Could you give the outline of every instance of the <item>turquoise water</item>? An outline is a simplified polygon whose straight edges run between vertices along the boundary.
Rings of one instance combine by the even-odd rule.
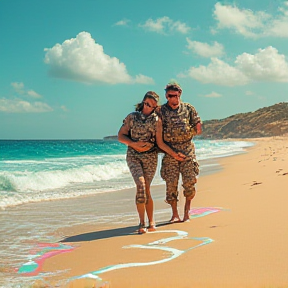
[[[128,169],[125,158],[126,150],[126,146],[116,141],[90,140],[0,140],[0,208],[4,209],[8,207],[26,203],[69,198],[80,196],[114,191],[133,187],[134,183]],[[241,141],[225,141],[195,140],[197,160],[204,160],[227,156],[243,152],[244,148],[253,145],[249,142]],[[161,158],[164,154],[159,154],[159,161],[158,170],[152,184],[162,184],[163,182],[159,173]],[[209,167],[204,163],[200,168],[202,172]]]

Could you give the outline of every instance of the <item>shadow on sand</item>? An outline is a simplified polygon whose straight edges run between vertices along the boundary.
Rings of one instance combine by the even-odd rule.
[[[137,230],[138,226],[127,226],[129,227],[125,227],[112,229],[105,230],[86,233],[76,235],[65,238],[59,242],[62,242],[60,243],[73,242],[81,242],[90,241],[109,238],[122,236],[133,235],[137,234]],[[167,222],[163,222],[161,223],[157,223],[157,227],[159,227],[172,224],[173,223]]]

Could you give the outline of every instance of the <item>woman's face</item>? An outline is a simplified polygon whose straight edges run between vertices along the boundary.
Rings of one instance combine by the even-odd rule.
[[[150,98],[147,97],[144,101],[143,99],[143,108],[142,113],[145,115],[149,115],[154,111],[157,106],[157,102],[154,99]]]

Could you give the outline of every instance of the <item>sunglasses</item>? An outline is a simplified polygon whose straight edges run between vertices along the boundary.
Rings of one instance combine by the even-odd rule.
[[[147,102],[143,102],[143,104],[150,108],[155,109],[157,108],[152,106]]]
[[[167,97],[170,98],[175,98],[173,97],[177,98],[180,98],[180,95],[176,94],[167,94]]]
[[[170,86],[165,89],[167,91],[180,91],[180,89],[178,87],[174,86]]]

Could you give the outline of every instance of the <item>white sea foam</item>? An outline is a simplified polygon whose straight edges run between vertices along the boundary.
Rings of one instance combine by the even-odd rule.
[[[211,159],[220,157],[224,157],[234,155],[246,151],[243,149],[248,147],[253,146],[253,143],[244,141],[230,141],[208,140],[201,140],[201,145],[197,145],[197,141],[195,141],[196,151],[198,161],[199,160]]]
[[[82,195],[86,195],[123,189],[133,187],[134,183],[125,160],[125,153],[120,154],[104,155],[83,155],[72,157],[63,157],[34,160],[29,159],[15,160],[5,160],[1,161],[0,177],[0,208],[4,209],[7,207],[32,202],[77,197]],[[200,141],[195,141],[197,158],[200,160],[210,159],[227,156],[243,152],[245,147],[251,146],[251,143],[242,141],[237,142],[226,141],[202,140]],[[159,154],[157,171],[152,184],[160,184],[164,183],[160,176],[161,160],[164,154]],[[201,171],[205,170],[210,164],[205,164],[200,167]]]

